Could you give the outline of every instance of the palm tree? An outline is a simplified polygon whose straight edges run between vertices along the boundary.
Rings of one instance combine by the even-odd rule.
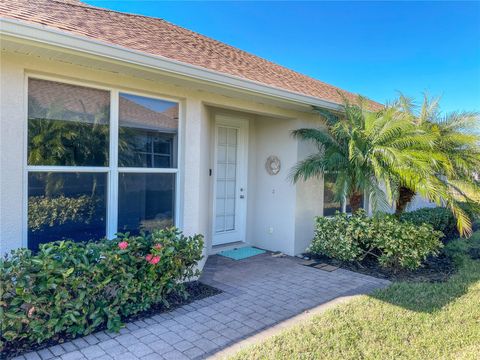
[[[360,200],[363,194],[368,194],[374,208],[384,208],[396,198],[399,185],[405,183],[415,174],[426,176],[429,171],[429,154],[434,144],[434,137],[414,125],[408,116],[392,107],[376,113],[368,111],[364,106],[365,99],[359,97],[357,103],[353,104],[344,99],[342,111],[338,114],[320,109],[315,109],[325,118],[325,126],[317,129],[304,128],[293,131],[293,136],[302,140],[313,142],[319,150],[298,163],[292,170],[291,176],[294,182],[331,174],[336,177],[335,186],[336,200],[349,199],[353,213],[360,208]]]
[[[300,129],[293,132],[294,136],[302,140],[311,141],[317,145],[318,151],[297,164],[292,170],[292,177],[294,181],[331,174],[336,176],[335,189],[338,202],[348,197],[353,211],[358,210],[361,194],[369,194],[374,209],[380,209],[389,203],[396,203],[396,214],[401,214],[417,193],[439,205],[449,206],[457,220],[457,227],[461,235],[468,235],[471,231],[471,221],[462,206],[464,202],[475,205],[480,205],[480,183],[473,178],[480,168],[480,137],[475,131],[478,126],[478,113],[470,112],[457,112],[441,117],[438,108],[438,99],[430,100],[426,97],[420,110],[417,112],[412,100],[401,95],[394,103],[375,113],[367,111],[363,105],[364,101],[361,97],[356,104],[350,104],[345,98],[342,111],[337,114],[325,110],[317,109],[325,120],[325,126],[318,129]]]
[[[419,111],[415,107],[412,100],[402,95],[390,108],[396,108],[398,112],[404,114],[417,127],[435,137],[435,143],[430,162],[431,171],[427,177],[410,179],[409,183],[399,187],[399,195],[397,199],[397,213],[402,213],[417,192],[432,201],[450,207],[457,220],[457,228],[462,235],[468,235],[471,231],[471,222],[461,203],[466,203],[479,206],[480,202],[480,184],[473,176],[480,170],[480,138],[478,134],[479,126],[479,114],[475,112],[454,112],[442,116],[439,111],[439,99],[429,99],[426,95]]]

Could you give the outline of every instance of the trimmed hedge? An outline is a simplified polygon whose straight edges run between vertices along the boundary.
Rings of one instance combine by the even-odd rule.
[[[402,221],[412,223],[418,225],[424,224],[428,224],[432,226],[434,230],[440,231],[444,234],[446,239],[451,239],[458,236],[456,225],[456,221],[450,209],[441,207],[437,207],[433,208],[423,208],[410,212],[406,212],[401,214],[400,218]]]
[[[431,225],[425,224],[418,225],[399,221],[394,215],[379,215],[370,218],[362,210],[351,216],[339,213],[332,217],[317,217],[315,235],[308,251],[314,254],[323,255],[343,261],[361,261],[368,255],[376,257],[380,265],[387,267],[413,269],[419,268],[426,257],[432,254],[437,254],[442,245],[440,240],[443,234],[433,229]]]
[[[173,291],[183,291],[182,281],[199,274],[195,264],[202,258],[203,239],[201,235],[186,237],[177,229],[172,228],[168,230],[160,230],[148,235],[136,236],[121,235],[118,239],[95,242],[77,243],[69,241],[63,241],[41,245],[39,252],[35,254],[26,249],[15,250],[8,258],[0,260],[0,319],[1,325],[0,350],[8,343],[38,343],[64,335],[71,336],[86,335],[105,325],[109,330],[118,331],[121,327],[123,318],[148,309],[154,304],[165,303],[166,295]]]

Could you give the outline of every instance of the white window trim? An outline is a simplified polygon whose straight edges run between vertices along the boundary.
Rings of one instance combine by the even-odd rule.
[[[23,210],[23,216],[22,246],[28,249],[28,173],[33,172],[50,172],[107,173],[106,230],[106,237],[113,240],[117,232],[118,218],[118,173],[156,173],[175,174],[175,187],[174,226],[182,228],[183,201],[182,192],[184,160],[183,155],[183,126],[184,122],[183,113],[183,104],[181,100],[145,92],[119,87],[99,85],[93,82],[80,81],[54,76],[32,73],[25,73],[24,82],[24,109],[23,144],[23,194],[22,198]],[[110,99],[109,166],[104,167],[88,166],[33,166],[27,164],[28,156],[28,85],[29,79],[34,79],[52,81],[106,91],[110,92]],[[118,167],[118,142],[119,120],[119,93],[129,94],[176,103],[179,108],[176,156],[177,168]]]

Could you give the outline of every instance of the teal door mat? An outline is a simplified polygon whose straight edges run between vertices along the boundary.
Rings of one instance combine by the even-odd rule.
[[[217,254],[234,260],[240,260],[261,254],[265,253],[267,251],[252,247],[241,247],[243,248],[237,248],[237,249],[222,251]]]

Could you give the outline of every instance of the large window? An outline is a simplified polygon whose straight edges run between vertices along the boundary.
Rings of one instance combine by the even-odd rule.
[[[28,193],[28,247],[34,250],[42,243],[64,239],[83,241],[112,237],[119,231],[134,233],[175,225],[178,136],[178,103],[109,90],[98,89],[46,80],[30,78],[28,82],[28,147],[27,151]]]

